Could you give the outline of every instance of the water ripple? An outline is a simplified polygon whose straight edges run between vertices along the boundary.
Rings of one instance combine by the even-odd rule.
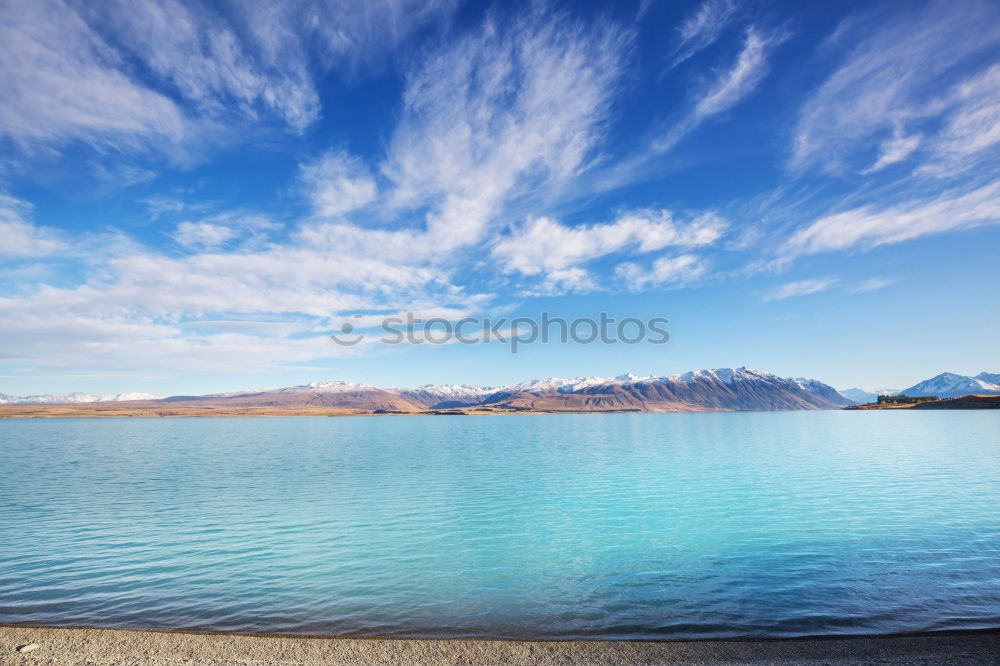
[[[847,634],[1000,627],[1000,413],[835,413],[606,415],[240,419],[0,420],[0,451],[18,472],[0,480],[0,622],[369,635],[657,638]]]

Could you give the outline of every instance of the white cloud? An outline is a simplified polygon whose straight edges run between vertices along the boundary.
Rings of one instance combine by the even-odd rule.
[[[868,248],[905,241],[926,235],[1000,223],[1000,180],[963,194],[946,194],[934,198],[920,199],[883,207],[865,206],[825,216],[798,230],[784,243],[781,252],[785,257],[851,248],[857,246]]]
[[[704,260],[694,255],[687,254],[670,257],[662,257],[654,261],[648,269],[633,262],[624,262],[616,268],[616,275],[625,282],[627,287],[634,291],[638,291],[657,286],[682,284],[699,278],[706,272],[707,266]]]
[[[122,376],[141,376],[153,372],[210,373],[236,374],[291,363],[299,363],[317,358],[357,355],[361,346],[350,348],[337,346],[322,334],[311,337],[221,332],[205,334],[188,331],[177,325],[130,319],[119,316],[96,318],[63,313],[29,313],[5,325],[5,360],[27,363],[36,368],[94,368],[106,372],[120,372]]]
[[[325,336],[336,313],[375,309],[393,311],[426,310],[436,302],[479,304],[483,297],[452,288],[440,271],[414,266],[392,264],[370,257],[357,257],[293,244],[237,253],[221,253],[205,249],[186,256],[167,256],[134,250],[102,259],[83,284],[71,287],[36,285],[24,296],[0,298],[0,317],[5,323],[5,359],[42,366],[121,368],[147,372],[151,369],[234,372],[345,354]],[[225,313],[265,316],[288,326],[240,330],[192,325],[201,320],[216,321]]]
[[[675,67],[718,40],[724,30],[730,23],[735,13],[736,5],[733,0],[707,0],[695,12],[687,16],[677,29],[678,35],[677,41],[673,49],[672,67]]]
[[[837,282],[837,278],[822,278],[820,279],[812,279],[790,282],[775,289],[765,296],[763,300],[768,301],[782,300],[787,298],[813,294],[828,289]]]
[[[927,158],[938,161],[952,146],[964,153],[995,142],[995,108],[1000,102],[995,73],[978,74],[956,89],[948,85],[958,77],[957,69],[968,67],[974,58],[1000,47],[1000,9],[996,4],[979,0],[962,0],[956,3],[932,2],[919,9],[900,6],[894,16],[866,13],[840,27],[828,50],[852,43],[844,60],[804,104],[797,125],[790,164],[795,168],[815,167],[834,172],[859,169],[862,164],[885,166],[884,156],[901,160],[918,155],[913,142],[883,145],[877,158],[870,149],[888,135],[907,137],[931,133],[925,140],[931,150]],[[933,133],[941,125],[945,129],[939,138]],[[950,143],[949,134],[958,140]]]
[[[0,194],[0,258],[37,258],[44,257],[65,249],[67,245],[54,230],[36,226],[24,218],[32,208],[27,203],[9,196]]]
[[[171,236],[183,246],[213,248],[219,246],[235,238],[239,232],[227,226],[202,222],[181,222]]]
[[[277,230],[282,226],[263,216],[236,212],[229,212],[213,215],[197,221],[184,221],[179,223],[170,235],[178,244],[193,250],[208,250],[215,249],[239,239],[244,247],[260,244],[270,232]]]
[[[659,250],[669,246],[694,247],[712,244],[721,237],[727,225],[723,219],[709,213],[687,223],[677,223],[669,211],[651,211],[645,210],[624,214],[611,223],[574,227],[568,227],[546,217],[532,219],[521,229],[496,243],[492,252],[494,258],[506,270],[528,275],[565,270],[592,259],[628,249],[643,253]]]
[[[362,161],[343,152],[330,152],[313,162],[302,165],[300,169],[300,177],[309,194],[315,215],[325,217],[336,217],[363,207],[373,201],[377,192],[375,181]]]
[[[586,293],[598,289],[600,285],[587,270],[578,267],[558,269],[547,272],[539,285],[521,292],[526,296],[558,296],[573,293]]]

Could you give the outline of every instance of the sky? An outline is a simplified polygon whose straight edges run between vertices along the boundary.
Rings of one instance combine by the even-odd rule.
[[[11,394],[142,391],[161,395],[205,393],[340,379],[384,386],[459,383],[499,385],[546,376],[669,374],[703,368],[746,366],[824,381],[839,388],[903,388],[940,372],[1000,372],[1000,4],[984,1],[866,3],[727,0],[556,3],[552,2],[185,0],[0,0],[0,392]],[[512,352],[507,344],[382,344],[375,333],[380,318],[407,313],[456,321],[466,317],[669,318],[667,344],[535,343]],[[359,345],[339,345],[329,338],[348,322],[365,337]]]

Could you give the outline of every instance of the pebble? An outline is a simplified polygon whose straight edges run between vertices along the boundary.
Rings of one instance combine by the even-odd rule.
[[[16,648],[18,652],[23,653],[29,652],[34,650],[40,647],[37,643],[28,643],[30,644],[23,645]]]

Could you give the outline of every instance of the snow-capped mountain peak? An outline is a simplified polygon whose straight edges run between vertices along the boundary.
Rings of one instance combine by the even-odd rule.
[[[291,387],[294,389],[300,389],[308,391],[335,392],[356,391],[360,390],[375,389],[375,387],[367,384],[338,380],[333,380],[322,382],[312,382],[301,387]]]
[[[745,367],[737,368],[720,368],[691,371],[678,375],[671,375],[667,379],[681,381],[685,383],[692,383],[700,380],[715,381],[730,385],[738,381],[747,381],[762,380],[766,381],[781,380],[778,376],[768,372]]]
[[[972,394],[1000,394],[1000,385],[975,377],[971,377],[949,372],[945,372],[900,391],[900,395],[915,396],[936,396],[942,398],[960,397]]]
[[[654,376],[641,376],[628,372],[614,377],[613,381],[617,383],[633,383],[653,380]]]
[[[464,400],[479,398],[493,393],[501,389],[499,387],[464,384],[436,385],[427,384],[414,388],[404,388],[394,387],[389,390],[399,393],[422,393],[439,397],[443,399]]]
[[[527,380],[506,388],[507,391],[516,392],[520,391],[533,393],[550,392],[570,393],[591,386],[605,384],[614,381],[610,378],[581,376],[573,378],[562,378],[552,377],[541,379]]]

